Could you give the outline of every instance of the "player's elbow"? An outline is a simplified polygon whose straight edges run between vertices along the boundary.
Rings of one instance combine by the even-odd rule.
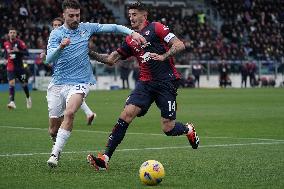
[[[111,59],[107,59],[106,64],[110,66],[114,66],[116,62],[114,61],[116,60]]]
[[[115,53],[112,53],[108,56],[107,61],[111,67],[112,66],[115,65],[119,59],[118,55],[117,57]]]
[[[181,41],[178,43],[179,47],[179,48],[181,51],[185,50],[185,44]]]

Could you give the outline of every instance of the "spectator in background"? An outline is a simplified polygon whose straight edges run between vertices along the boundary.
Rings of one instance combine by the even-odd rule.
[[[203,11],[200,11],[197,15],[198,23],[201,24],[205,24],[206,15],[205,14]]]
[[[252,62],[250,64],[249,62],[248,69],[248,73],[250,82],[250,86],[253,87],[257,86],[258,85],[255,74],[256,74],[257,68],[256,69],[256,64]]]
[[[219,75],[220,73],[219,83],[220,87],[222,87],[226,88],[228,84],[229,86],[231,83],[229,77],[229,65],[223,60],[222,60],[220,65],[219,66]]]
[[[248,63],[242,63],[240,66],[241,80],[241,85],[242,89],[244,86],[245,88],[247,87],[247,83],[248,69]]]
[[[120,77],[122,81],[122,88],[125,89],[129,89],[129,80],[130,68],[130,64],[129,60],[124,60],[126,61],[120,61],[119,67],[120,71]]]
[[[28,11],[25,5],[23,4],[22,3],[19,9],[19,14],[21,18],[26,19],[27,18],[29,14],[28,15]]]
[[[198,87],[199,89],[200,85],[200,77],[202,69],[202,65],[199,63],[195,63],[197,64],[193,64],[192,69],[192,73],[194,77],[194,81],[195,87]]]
[[[135,87],[139,79],[140,74],[139,65],[139,64],[134,58],[133,62],[132,66],[133,65],[132,71],[133,69],[133,73],[132,77],[135,83]]]

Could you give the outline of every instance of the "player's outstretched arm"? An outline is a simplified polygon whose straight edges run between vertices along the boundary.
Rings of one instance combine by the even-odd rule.
[[[90,51],[89,54],[90,57],[98,61],[111,66],[115,64],[118,60],[122,58],[122,56],[116,51],[115,51],[110,54],[100,54],[94,51]]]
[[[176,37],[174,37],[169,41],[168,45],[170,46],[170,49],[165,53],[161,55],[154,53],[150,53],[149,57],[150,56],[153,60],[158,60],[163,61],[172,56],[174,56],[185,49],[185,46],[183,42]]]
[[[137,44],[141,45],[146,43],[146,39],[141,35],[133,30],[130,29],[124,26],[115,24],[100,24],[98,25],[93,25],[96,30],[97,28],[97,33],[111,32],[120,34],[131,35],[132,39],[137,42]]]

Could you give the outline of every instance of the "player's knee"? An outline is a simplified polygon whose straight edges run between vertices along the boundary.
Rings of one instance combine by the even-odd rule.
[[[74,119],[75,113],[75,112],[71,110],[67,110],[66,108],[64,115],[65,117],[70,119]]]
[[[174,127],[174,123],[175,124],[174,120],[171,120],[163,118],[161,120],[162,128],[163,132],[168,136],[171,134],[168,134],[170,130],[171,131]]]
[[[172,136],[172,132],[170,131],[165,132],[164,130],[165,135],[168,136]]]
[[[136,117],[137,113],[138,112],[127,109],[123,109],[125,110],[121,113],[120,118],[121,118],[127,122],[128,123],[129,123]]]
[[[9,86],[15,86],[15,80],[10,80],[9,82]]]
[[[120,118],[124,120],[129,123],[133,120],[133,114],[132,113],[127,111],[123,111],[120,116]]]
[[[21,86],[22,84],[22,87],[26,87],[27,85],[27,83],[26,82],[22,82]]]

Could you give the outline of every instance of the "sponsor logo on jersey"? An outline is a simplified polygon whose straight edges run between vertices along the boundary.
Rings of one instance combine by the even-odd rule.
[[[149,57],[150,53],[151,52],[147,52],[141,56],[139,57],[142,58],[142,61],[140,62],[144,63],[151,59],[150,55]]]

